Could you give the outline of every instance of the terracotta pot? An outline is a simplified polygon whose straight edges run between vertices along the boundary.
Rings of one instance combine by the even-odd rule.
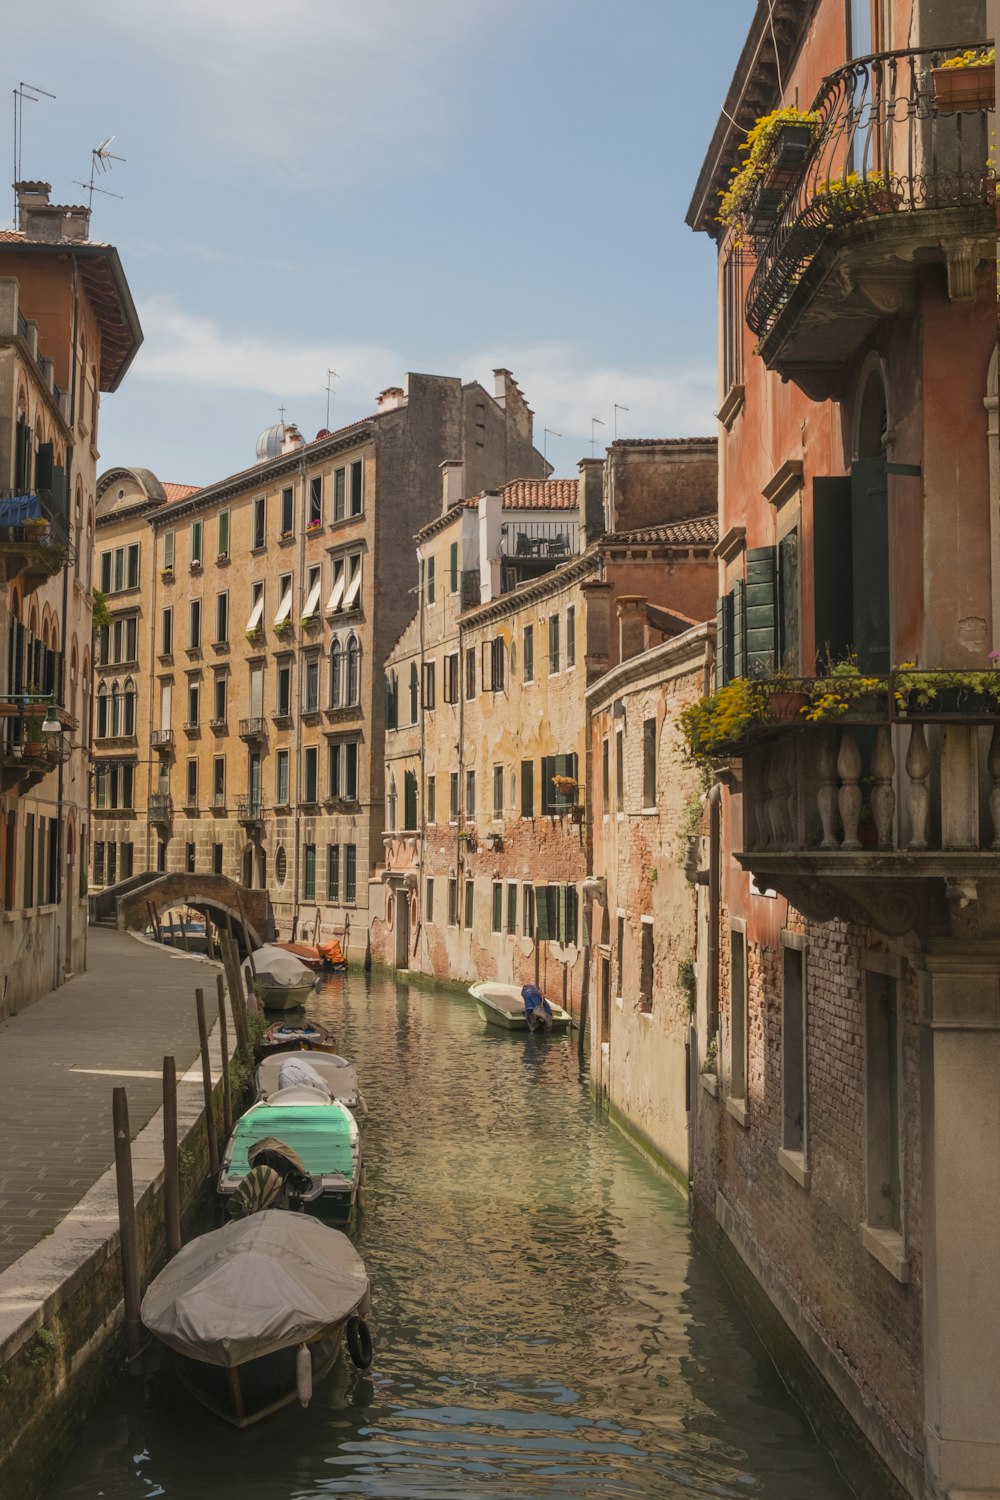
[[[955,68],[939,67],[931,70],[935,105],[941,113],[950,113],[968,111],[991,110],[995,104],[995,68],[990,65],[979,65],[971,67]]]
[[[801,717],[801,712],[808,702],[806,694],[798,691],[771,691],[768,700],[768,718],[774,722],[785,723],[796,721]]]

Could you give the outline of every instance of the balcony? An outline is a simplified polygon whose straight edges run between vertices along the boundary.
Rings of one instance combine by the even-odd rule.
[[[262,741],[266,736],[266,722],[262,716],[258,716],[239,720],[239,737],[243,740],[250,743]]]
[[[957,937],[978,919],[979,884],[1000,875],[1000,674],[907,671],[853,681],[833,678],[754,685],[770,697],[765,713],[736,727],[737,738],[714,746],[714,754],[732,762],[728,775],[743,794],[743,849],[735,857],[761,890],[776,890],[814,920],[861,920],[892,936],[929,928]]]
[[[538,522],[505,522],[501,527],[499,551],[502,571],[502,591],[506,592],[519,584],[544,574],[578,554],[579,524],[574,520]]]
[[[0,791],[5,792],[18,788],[23,793],[68,757],[70,750],[68,735],[43,732],[42,727],[51,711],[65,725],[72,722],[62,709],[50,709],[46,703],[25,701],[22,697],[0,696]]]
[[[264,824],[265,806],[260,797],[250,797],[241,797],[237,799],[237,815],[240,825],[251,827]]]
[[[160,754],[169,755],[174,749],[174,738],[172,729],[161,729],[152,731],[151,738],[151,749]]]
[[[796,382],[814,400],[839,397],[842,367],[882,319],[910,312],[921,265],[943,261],[951,300],[972,299],[978,264],[995,259],[995,165],[990,165],[994,107],[985,101],[948,108],[937,95],[933,69],[963,47],[885,52],[855,62],[827,77],[812,107],[821,117],[809,151],[791,183],[783,178],[769,234],[757,240],[757,264],[747,295],[746,318],[767,367]]]
[[[173,810],[172,797],[166,793],[154,793],[148,798],[147,815],[148,821],[155,825],[168,825],[172,818]]]
[[[33,588],[46,579],[59,573],[75,554],[70,542],[65,508],[48,489],[26,494],[16,494],[12,491],[0,489],[0,578],[7,583],[20,574],[27,588]]]

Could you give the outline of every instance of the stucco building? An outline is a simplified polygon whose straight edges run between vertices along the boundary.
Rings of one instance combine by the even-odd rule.
[[[993,1495],[1000,1484],[1000,1267],[996,1213],[1000,1197],[1000,895],[996,859],[1000,730],[989,654],[1000,649],[1000,469],[998,435],[994,88],[952,95],[959,71],[940,64],[987,39],[986,6],[971,0],[759,4],[688,214],[690,223],[719,242],[720,584],[716,699],[703,746],[718,766],[705,859],[707,918],[700,977],[695,1220],[782,1353],[787,1375],[832,1434],[830,1393],[864,1437],[855,1454],[912,1497]],[[719,224],[719,203],[747,130],[779,105],[809,113],[795,134],[777,132],[736,223]]]
[[[124,661],[110,660],[98,690],[95,738],[96,781],[93,882],[105,884],[124,875],[120,846],[132,846],[129,869],[220,873],[269,890],[279,934],[326,937],[346,931],[352,957],[366,952],[368,876],[383,847],[383,659],[412,612],[417,570],[410,537],[439,507],[441,462],[458,461],[484,489],[516,474],[543,475],[546,464],[532,443],[532,414],[509,371],[497,370],[493,395],[477,382],[418,374],[382,393],[373,416],[306,443],[294,425],[279,424],[262,435],[253,467],[201,488],[162,484],[142,470],[112,471],[100,478],[96,566],[110,569],[112,616],[137,620],[125,647],[136,652],[134,717],[114,716],[114,687],[125,693]],[[125,549],[124,588],[118,588],[117,555]],[[107,857],[111,844],[120,845],[112,868]]]
[[[17,183],[18,229],[0,229],[0,825],[0,1017],[11,1014],[86,966],[89,734],[91,693],[92,565],[99,395],[117,389],[142,339],[139,324],[116,250],[89,238],[89,209],[50,203],[50,184]]]

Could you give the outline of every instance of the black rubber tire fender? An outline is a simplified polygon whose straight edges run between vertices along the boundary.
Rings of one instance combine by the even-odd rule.
[[[373,1344],[370,1330],[365,1320],[357,1316],[352,1316],[348,1321],[346,1329],[346,1339],[349,1355],[356,1368],[366,1370],[371,1366],[373,1354]]]

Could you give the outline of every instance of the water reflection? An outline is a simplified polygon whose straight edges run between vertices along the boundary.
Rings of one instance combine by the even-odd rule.
[[[332,1028],[343,1051],[356,1061],[366,1100],[367,1202],[356,1232],[375,1290],[376,1361],[366,1378],[341,1370],[318,1390],[307,1413],[294,1409],[240,1435],[201,1413],[167,1375],[152,1382],[148,1400],[123,1387],[103,1406],[49,1493],[56,1500],[209,1500],[303,1500],[333,1496],[449,1500],[580,1500],[584,1497],[765,1497],[769,1500],[845,1500],[849,1493],[778,1380],[714,1268],[692,1245],[683,1203],[601,1119],[580,1082],[576,1039],[511,1036],[483,1028],[471,1002],[413,985],[336,976],[312,1002],[311,1016]]]

